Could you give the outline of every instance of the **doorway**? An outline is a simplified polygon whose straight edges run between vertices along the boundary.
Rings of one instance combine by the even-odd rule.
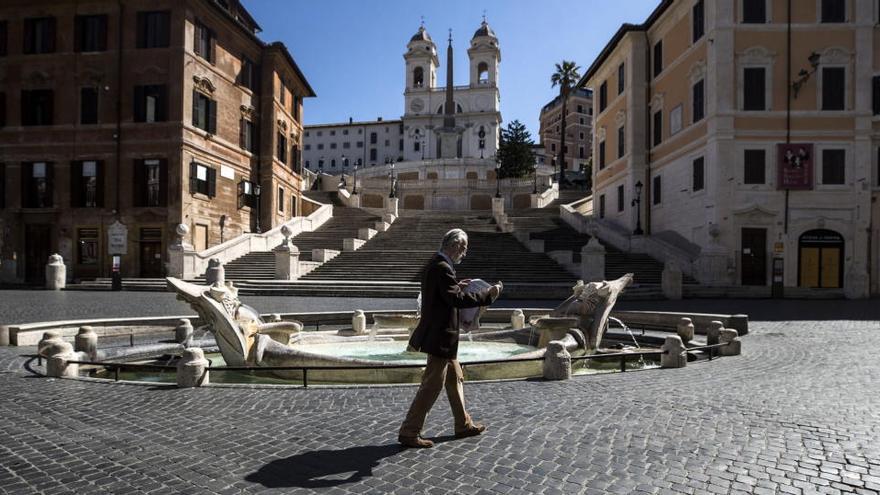
[[[40,224],[27,224],[25,230],[25,282],[31,284],[43,284],[45,281],[45,266],[48,262],[51,248],[51,238],[50,225]]]
[[[742,228],[741,233],[741,285],[763,286],[767,285],[766,260],[767,256],[766,247],[766,229],[756,228]]]
[[[140,268],[140,276],[143,278],[158,278],[163,276],[162,245],[162,237],[161,228],[140,228],[140,256],[139,260]]]
[[[841,288],[843,284],[843,265],[844,243],[843,237],[839,233],[829,230],[817,229],[803,233],[799,239],[799,260],[798,283],[799,287],[818,288]]]

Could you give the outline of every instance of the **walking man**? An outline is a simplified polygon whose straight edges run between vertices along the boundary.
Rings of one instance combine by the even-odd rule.
[[[433,447],[434,443],[420,436],[427,415],[444,386],[453,413],[455,438],[463,438],[481,434],[485,429],[484,425],[474,423],[465,408],[463,390],[463,372],[457,357],[459,338],[459,309],[472,307],[487,306],[496,300],[502,289],[502,284],[498,282],[483,293],[467,293],[463,290],[468,281],[456,281],[454,265],[460,263],[468,249],[468,236],[462,229],[453,229],[445,234],[439,251],[432,259],[424,271],[421,283],[422,305],[420,322],[413,332],[409,342],[411,348],[428,354],[427,363],[420,386],[399,431],[398,441],[406,447],[423,448]]]

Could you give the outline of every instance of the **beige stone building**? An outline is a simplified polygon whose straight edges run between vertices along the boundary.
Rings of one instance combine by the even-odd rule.
[[[584,170],[591,155],[593,99],[593,90],[582,88],[575,88],[570,92],[566,106],[566,117],[567,125],[565,162],[568,170]],[[559,157],[562,117],[562,99],[560,95],[542,107],[539,118],[539,140],[543,147],[546,165],[553,167],[553,157]]]
[[[121,273],[128,277],[164,275],[168,244],[175,240],[175,227],[182,223],[190,228],[189,241],[200,251],[246,232],[268,229],[300,213],[302,101],[315,94],[282,43],[264,43],[256,36],[260,28],[237,0],[79,0],[9,0],[0,5],[0,263],[4,281],[40,282],[48,254],[58,252],[65,258],[70,279],[109,275],[112,254],[121,254]]]
[[[789,2],[778,0],[665,0],[642,25],[623,24],[587,71],[578,86],[593,90],[596,102],[593,121],[594,213],[603,222],[634,232],[640,219],[645,235],[661,238],[697,256],[689,271],[706,284],[769,286],[775,279],[788,287],[842,289],[852,298],[878,292],[878,255],[880,122],[880,48],[878,44],[878,2],[870,0],[816,0]],[[643,185],[639,203],[634,203],[637,182]]]

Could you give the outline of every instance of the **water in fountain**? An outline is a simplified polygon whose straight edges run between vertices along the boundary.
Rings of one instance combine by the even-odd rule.
[[[640,345],[632,332],[628,326],[621,320],[617,318],[608,316],[608,324],[610,327],[610,322],[613,321],[619,325],[627,332],[633,341],[636,348],[641,349]],[[639,365],[644,368],[646,364],[642,355],[639,355]]]
[[[378,322],[374,322],[370,330],[369,336],[367,340],[370,341],[375,341],[376,338],[378,334],[379,326]]]

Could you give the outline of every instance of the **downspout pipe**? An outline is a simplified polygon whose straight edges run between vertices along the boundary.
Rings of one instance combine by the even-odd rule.
[[[116,119],[116,147],[115,200],[115,214],[118,218],[121,216],[120,193],[122,162],[122,136],[121,131],[122,109],[123,71],[123,33],[122,24],[124,17],[124,11],[123,0],[118,0],[118,10],[119,20],[117,23],[117,78]]]
[[[645,51],[646,55],[645,60],[645,79],[646,83],[645,98],[645,103],[646,113],[645,118],[646,140],[645,165],[642,200],[639,204],[639,208],[643,208],[645,221],[644,224],[644,235],[651,235],[651,211],[650,207],[651,201],[652,185],[650,180],[651,174],[652,148],[652,137],[654,129],[652,127],[652,110],[650,104],[652,96],[651,46],[647,31],[647,28],[643,31],[646,44]]]

